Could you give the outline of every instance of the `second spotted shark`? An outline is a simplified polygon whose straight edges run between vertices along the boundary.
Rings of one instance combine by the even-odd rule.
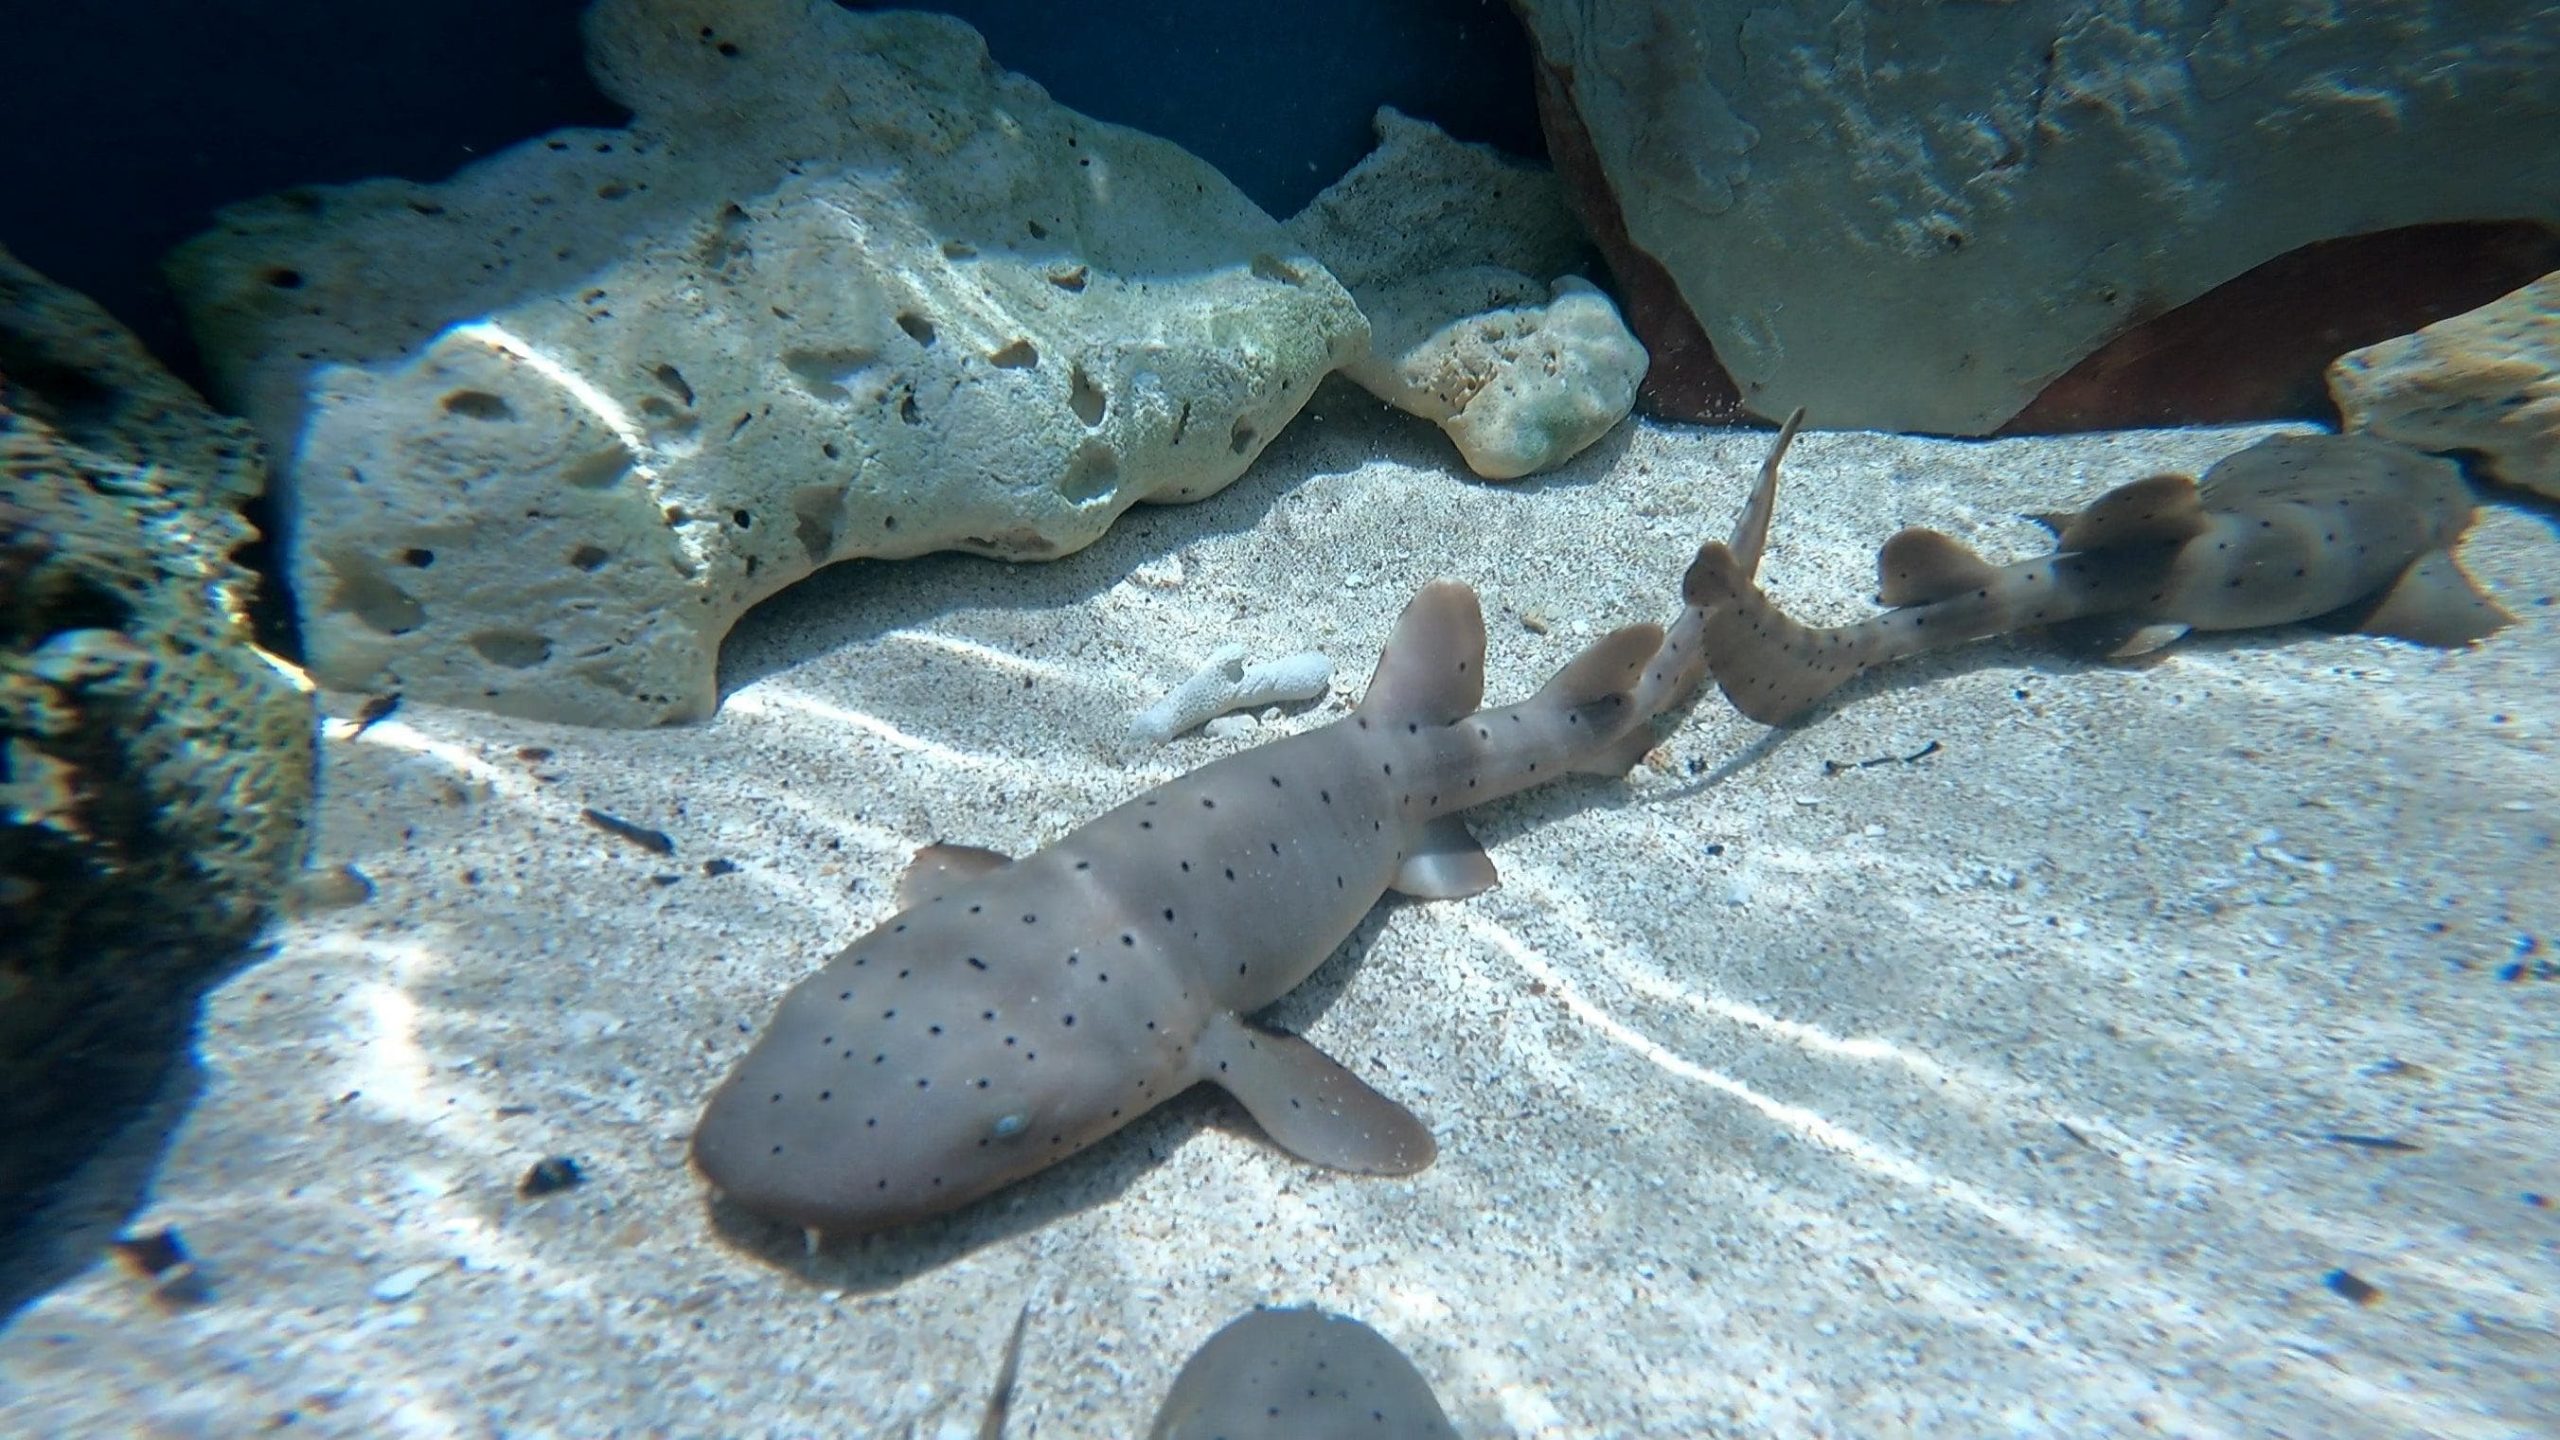
[[[901,885],[901,910],[786,994],[768,1028],[710,1099],[694,1134],[693,1155],[705,1177],[746,1211],[821,1235],[875,1231],[959,1206],[1076,1153],[1200,1081],[1232,1093],[1278,1146],[1310,1162],[1359,1173],[1405,1174],[1429,1165],[1436,1147],[1425,1125],[1302,1038],[1260,1029],[1244,1019],[1305,981],[1387,891],[1432,898],[1471,896],[1497,883],[1494,865],[1463,827],[1458,812],[1568,774],[1622,775],[1655,738],[1632,697],[1663,636],[1654,624],[1626,626],[1595,641],[1525,703],[1480,711],[1486,635],[1475,591],[1445,580],[1424,587],[1401,615],[1360,705],[1341,721],[1223,758],[1142,794],[1023,860],[946,846],[928,849]]]
[[[1892,536],[1878,553],[1879,600],[1894,609],[1867,620],[1830,628],[1805,626],[1770,603],[1729,545],[1703,545],[1683,580],[1690,611],[1704,615],[1703,652],[1725,694],[1744,715],[1766,724],[1790,724],[1855,675],[1895,659],[2022,629],[2051,626],[2099,627],[2112,657],[2143,655],[2193,630],[2236,630],[2333,617],[2352,628],[2448,648],[2480,640],[2513,620],[2464,573],[2451,552],[2476,515],[2458,466],[2368,436],[2273,436],[2224,458],[2201,478],[2165,473],[2119,486],[2080,511],[2039,517],[2058,534],[2054,554],[1996,566],[1941,531],[1911,527]]]

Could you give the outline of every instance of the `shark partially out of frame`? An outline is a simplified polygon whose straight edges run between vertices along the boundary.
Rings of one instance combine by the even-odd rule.
[[[1726,696],[1747,717],[1772,726],[1796,721],[1849,679],[1892,660],[2023,629],[2062,627],[2096,635],[2113,658],[2144,655],[2193,630],[2238,630],[2318,619],[2440,647],[2465,646],[2512,622],[2513,617],[2479,589],[2452,554],[2477,512],[2456,464],[2363,435],[2274,436],[2224,458],[2201,478],[2165,473],[2119,486],[2078,511],[2038,516],[2058,535],[2054,553],[1998,566],[1935,529],[1907,528],[1885,541],[1878,559],[1880,616],[1836,627],[1807,627],[1772,604],[1730,545],[1704,544],[1683,579],[1687,613],[1703,616],[1702,655]]]

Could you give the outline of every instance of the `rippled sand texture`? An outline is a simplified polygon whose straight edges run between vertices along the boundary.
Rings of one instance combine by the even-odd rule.
[[[1227,1102],[1195,1092],[1074,1162],[944,1222],[803,1259],[799,1239],[712,1214],[682,1156],[696,1108],[788,984],[883,915],[905,854],[934,837],[1020,850],[1247,737],[1135,746],[1127,722],[1228,639],[1267,657],[1320,646],[1355,693],[1403,599],[1439,574],[1484,590],[1495,699],[1514,699],[1609,625],[1671,615],[1677,575],[1699,538],[1726,530],[1766,434],[1638,427],[1545,482],[1496,488],[1460,477],[1436,433],[1330,389],[1242,483],[1198,507],[1137,511],[1093,550],[1047,566],[952,560],[838,567],[751,616],[727,649],[727,702],[706,727],[630,735],[407,707],[352,742],[331,725],[318,851],[375,879],[373,902],[285,927],[276,953],[214,995],[202,1031],[207,1090],[162,1167],[144,1219],[177,1224],[208,1269],[214,1300],[171,1315],[104,1266],[26,1312],[0,1341],[0,1432],[241,1435],[292,1416],[297,1435],[971,1435],[1017,1306],[1035,1298],[1012,1434],[1138,1434],[1186,1353],[1254,1302],[1313,1302],[1361,1316],[1412,1355],[1468,1436],[2108,1433],[2515,1436],[2560,1416],[2560,1210],[2560,995],[2560,775],[2550,677],[2560,673],[2560,543],[2549,510],[2492,509],[2464,558],[2522,621],[2467,655],[2300,630],[2185,642],[2148,670],[2091,669],[2020,640],[1991,643],[1870,676],[1810,728],[1772,738],[1714,697],[1628,785],[1577,780],[1478,813],[1505,885],[1463,903],[1390,902],[1279,1015],[1427,1118],[1443,1143],[1438,1165],[1406,1181],[1318,1173],[1259,1143]],[[2003,557],[2040,542],[2023,519],[2157,467],[2200,467],[2260,430],[1963,444],[1811,433],[1792,455],[1766,579],[1808,621],[1864,614],[1873,548],[1899,523],[1934,523]],[[564,1152],[591,1178],[541,1201],[515,1197],[528,1166]],[[661,857],[582,822],[588,806],[668,834]]]

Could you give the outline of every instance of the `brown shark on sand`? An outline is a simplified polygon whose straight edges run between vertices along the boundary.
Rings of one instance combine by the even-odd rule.
[[[1310,1307],[1257,1307],[1222,1327],[1180,1369],[1148,1432],[1149,1440],[1330,1440],[1360,1436],[1367,1440],[1459,1440],[1429,1383],[1409,1358],[1375,1330],[1355,1318]],[[997,1386],[979,1427],[979,1440],[1001,1440],[1011,1408],[1029,1308],[1017,1316],[1000,1368]]]
[[[1436,1147],[1425,1125],[1307,1042],[1244,1021],[1307,979],[1387,891],[1446,899],[1483,892],[1499,878],[1457,812],[1570,773],[1622,775],[1654,739],[1629,697],[1662,639],[1657,625],[1630,625],[1596,640],[1525,703],[1480,712],[1486,632],[1474,590],[1446,580],[1424,587],[1401,615],[1363,700],[1341,721],[1220,759],[1142,794],[1021,861],[945,845],[926,850],[900,887],[901,910],[786,994],[767,1029],[710,1098],[693,1137],[693,1158],[711,1183],[746,1211],[822,1234],[870,1232],[954,1208],[1070,1156],[1200,1081],[1228,1090],[1282,1149],[1314,1163],[1356,1172],[1404,1175],[1428,1166]]]
[[[1378,1440],[1458,1440],[1430,1385],[1410,1359],[1376,1331],[1356,1319],[1310,1307],[1258,1308],[1234,1320],[1209,1339],[1179,1371],[1149,1433],[1149,1440],[1310,1440],[1314,1437],[1374,1437]]]
[[[1807,627],[1772,605],[1728,545],[1704,544],[1683,580],[1689,606],[1708,608],[1703,647],[1723,691],[1746,717],[1771,725],[1793,722],[1845,681],[1883,662],[2020,629],[2067,624],[2107,627],[2112,658],[2145,654],[2193,630],[2234,630],[2332,617],[2367,632],[2452,648],[2486,637],[2514,618],[2479,590],[2451,553],[2476,512],[2457,465],[2364,435],[2276,436],[2223,458],[2201,479],[2163,473],[2116,488],[2078,512],[2038,517],[2058,532],[2055,554],[1996,567],[1941,531],[1913,527],[1892,535],[1879,552],[1879,599],[1890,612],[1838,628]]]

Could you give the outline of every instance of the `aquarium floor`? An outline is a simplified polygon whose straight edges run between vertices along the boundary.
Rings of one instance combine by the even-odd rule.
[[[34,1435],[971,1436],[1017,1309],[1033,1306],[1011,1436],[1136,1436],[1186,1353],[1251,1304],[1313,1302],[1361,1316],[1412,1355],[1469,1437],[2083,1434],[2512,1437],[2560,1420],[2560,1053],[2559,537],[2550,511],[2493,505],[2465,554],[2522,621],[2474,654],[2294,630],[2182,644],[2148,669],[2096,669],[2008,640],[1871,677],[1808,728],[1773,736],[1709,697],[1628,784],[1577,780],[1476,815],[1505,884],[1472,901],[1389,904],[1278,1014],[1432,1123],[1439,1163],[1406,1180],[1324,1174],[1273,1151],[1223,1099],[1195,1091],[1071,1163],[939,1223],[826,1250],[710,1210],[684,1150],[697,1107],[784,988],[884,914],[906,853],[935,837],[1021,850],[1246,738],[1129,744],[1126,722],[1229,638],[1264,656],[1321,646],[1355,695],[1402,600],[1441,574],[1485,591],[1494,697],[1518,697],[1607,625],[1668,616],[1695,543],[1726,531],[1766,435],[1632,426],[1546,482],[1494,487],[1455,474],[1437,432],[1329,389],[1241,483],[1196,507],[1138,510],[1090,551],[1044,566],[947,559],[837,567],[749,617],[729,642],[723,711],[697,729],[604,734],[407,705],[357,738],[331,722],[316,856],[370,876],[371,902],[282,924],[275,953],[213,994],[201,1027],[202,1095],[155,1174],[139,1223],[176,1226],[201,1263],[205,1298],[171,1306],[105,1262],[25,1310],[0,1339],[0,1433]],[[2191,431],[1967,444],[1814,433],[1791,458],[1766,578],[1808,619],[1862,614],[1875,545],[1898,523],[1940,524],[2004,557],[2040,542],[2022,519],[2158,467],[2200,467],[2255,432]],[[546,1156],[574,1157],[584,1183],[528,1200],[518,1180]],[[661,856],[583,821],[590,807],[671,837]]]

